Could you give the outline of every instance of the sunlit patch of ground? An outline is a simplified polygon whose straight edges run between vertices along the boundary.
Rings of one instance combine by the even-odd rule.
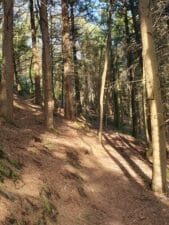
[[[43,125],[43,117],[41,109],[32,104],[30,101],[24,102],[18,99],[15,104],[15,125],[2,124],[0,135],[1,142],[9,156],[15,158],[23,164],[23,168],[19,172],[20,178],[15,183],[11,180],[7,180],[0,186],[4,192],[0,194],[0,224],[9,225],[9,221],[14,224],[37,225],[39,224],[56,225],[168,225],[169,217],[169,206],[166,199],[157,197],[150,191],[151,165],[146,159],[144,154],[145,150],[143,146],[130,136],[112,132],[104,133],[103,144],[99,144],[96,131],[90,129],[84,121],[72,122],[65,121],[60,115],[55,115],[55,129],[50,132],[46,131]]]

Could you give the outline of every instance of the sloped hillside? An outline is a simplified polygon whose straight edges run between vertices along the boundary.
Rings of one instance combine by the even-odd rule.
[[[89,129],[87,125],[83,122],[68,122],[63,119],[61,115],[55,115],[55,129],[51,131],[46,131],[42,124],[43,121],[41,109],[34,105],[30,101],[24,102],[18,99],[15,102],[15,124],[6,123],[2,118],[0,123],[0,177],[1,181],[0,186],[0,224],[5,225],[72,225],[169,225],[169,205],[165,197],[155,196],[150,190],[151,164],[146,161],[144,154],[144,146],[129,136],[118,133],[109,132],[104,134],[104,141],[102,147],[98,142],[96,131]]]

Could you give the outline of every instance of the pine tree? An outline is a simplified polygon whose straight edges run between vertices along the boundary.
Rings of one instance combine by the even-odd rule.
[[[3,59],[2,74],[0,88],[0,114],[6,118],[7,120],[12,121],[13,119],[13,87],[14,73],[13,52],[13,9],[14,1],[8,0],[3,0],[3,10],[4,14],[3,27],[3,42],[2,55]]]
[[[34,77],[35,81],[35,103],[39,105],[42,103],[41,93],[40,78],[40,65],[38,51],[37,45],[36,28],[34,12],[34,0],[29,0],[30,6],[30,21],[31,25],[32,41],[32,61],[31,68],[29,69],[33,70]]]
[[[143,54],[142,52],[143,58],[143,64],[145,76],[146,90],[148,106],[150,114],[151,130],[151,134],[153,154],[153,170],[152,187],[153,191],[162,193],[166,191],[166,146],[165,127],[163,115],[163,107],[161,98],[159,78],[158,75],[158,64],[155,49],[153,34],[152,17],[150,7],[150,1],[146,0],[140,0],[139,11],[140,11],[141,31],[142,40]]]
[[[51,61],[50,46],[49,42],[49,38],[48,19],[48,14],[47,10],[48,4],[48,0],[41,0],[40,11],[40,21],[42,36],[43,47],[42,52],[42,63],[43,81],[44,101],[44,110],[45,120],[45,124],[48,129],[52,129],[53,127],[53,115],[54,105],[52,89],[52,80]]]
[[[65,108],[64,106],[65,114],[65,118],[69,120],[73,120],[74,118],[73,96],[73,90],[72,86],[73,82],[73,78],[72,59],[72,52],[70,34],[70,23],[68,9],[68,4],[66,0],[62,0],[61,4],[62,8],[62,51],[63,55],[64,75],[64,94]]]
[[[105,53],[105,59],[104,66],[101,83],[100,98],[100,115],[99,132],[99,141],[101,142],[103,129],[103,125],[104,107],[104,97],[105,89],[106,79],[108,72],[110,69],[110,61],[111,45],[112,47],[111,43],[112,39],[111,41],[112,35],[111,37],[112,25],[112,0],[109,0],[108,7],[108,13],[107,26],[108,30],[107,33],[107,37]]]

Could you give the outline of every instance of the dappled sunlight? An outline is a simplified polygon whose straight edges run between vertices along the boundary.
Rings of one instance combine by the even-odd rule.
[[[32,197],[36,197],[35,198],[39,196],[39,190],[42,185],[42,181],[40,179],[40,174],[41,173],[37,172],[36,168],[30,168],[28,167],[27,169],[23,171],[22,178],[22,180],[16,184],[16,193],[17,193],[22,196],[27,195],[28,195]]]
[[[132,148],[127,148],[127,146],[125,145],[121,146],[123,142],[121,140],[121,144],[120,147],[116,141],[116,138],[118,141],[118,136],[110,139],[110,137],[106,135],[104,137],[108,144],[103,144],[103,147],[108,155],[112,158],[114,159],[114,158],[118,159],[120,163],[124,166],[129,173],[143,185],[145,184],[146,185],[150,186],[151,171],[149,165],[148,167],[149,162],[145,160],[141,159],[142,156],[139,157],[139,154],[136,155]],[[137,148],[136,145],[135,148]],[[127,152],[129,151],[130,153]]]
[[[25,110],[25,106],[20,104],[16,101],[14,101],[14,106],[19,109],[24,110]]]
[[[9,210],[11,210],[11,206],[10,208],[11,204],[1,197],[0,198],[0,222],[4,221],[7,216],[8,216]]]
[[[56,217],[59,225],[64,225],[66,224],[73,225],[77,224],[82,225],[128,225],[135,224],[139,225],[146,224],[153,225],[155,220],[159,220],[159,224],[164,224],[165,216],[169,218],[168,211],[168,206],[163,198],[163,202],[149,191],[149,178],[151,175],[151,164],[148,163],[142,153],[143,149],[141,145],[135,143],[133,139],[128,142],[128,137],[117,134],[106,133],[103,141],[103,145],[99,144],[97,135],[91,130],[83,130],[80,125],[73,122],[67,122],[62,117],[61,124],[56,116],[55,127],[52,131],[46,131],[41,123],[36,124],[36,120],[32,120],[34,113],[28,108],[21,109],[25,113],[25,117],[20,125],[19,129],[15,125],[10,128],[1,128],[4,136],[2,143],[10,156],[14,157],[21,162],[23,166],[19,173],[20,177],[14,184],[12,180],[7,180],[2,185],[2,190],[6,191],[10,190],[15,201],[11,203],[11,200],[4,195],[0,196],[1,200],[0,207],[3,216],[0,217],[0,221],[4,221],[8,217],[16,218],[18,222],[29,218],[30,224],[32,224],[44,215],[49,224],[55,224]],[[19,117],[17,116],[16,124],[19,124]]]
[[[1,48],[0,59],[0,225],[169,225],[169,154],[166,140],[169,136],[169,97],[168,93],[169,75],[169,44],[168,32],[169,24],[169,0],[157,1],[135,0],[114,1],[92,0],[81,1],[69,0],[54,1],[42,0],[2,0],[0,4],[1,23],[0,28],[0,44]]]

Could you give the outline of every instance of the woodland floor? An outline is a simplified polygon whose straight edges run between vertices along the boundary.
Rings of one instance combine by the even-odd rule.
[[[15,124],[6,123],[2,119],[0,122],[1,164],[0,171],[6,166],[9,170],[8,177],[13,179],[5,179],[3,183],[0,183],[0,224],[4,225],[8,225],[12,224],[17,225],[72,225],[169,225],[169,202],[166,197],[159,196],[155,196],[150,190],[151,164],[146,161],[144,154],[144,146],[130,136],[118,133],[108,132],[104,134],[104,138],[103,145],[99,145],[96,131],[91,129],[83,122],[69,122],[64,120],[61,115],[55,115],[55,129],[50,132],[45,131],[43,125],[42,113],[40,109],[29,101],[15,100]]]

